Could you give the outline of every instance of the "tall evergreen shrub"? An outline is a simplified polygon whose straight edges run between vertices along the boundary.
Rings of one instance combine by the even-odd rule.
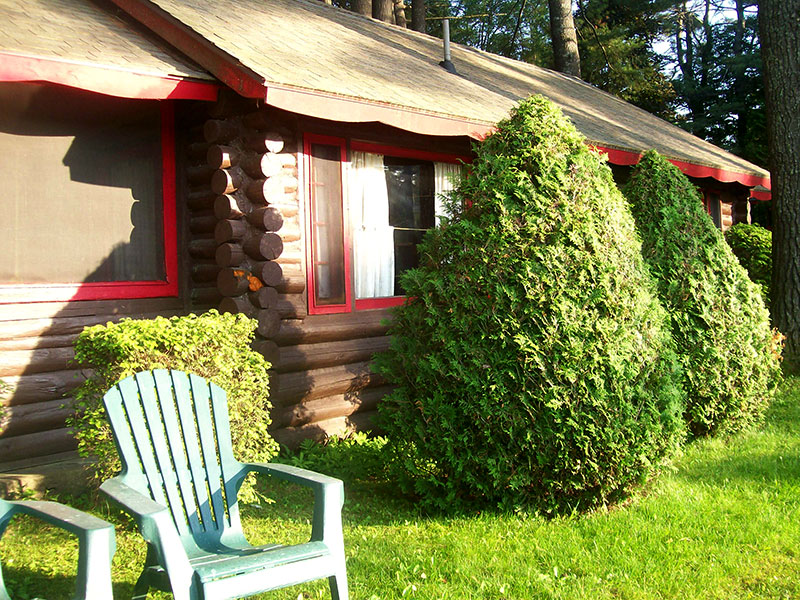
[[[741,264],[746,270],[750,279],[760,287],[765,304],[769,309],[772,268],[772,232],[756,224],[738,223],[727,230],[724,235],[726,241]]]
[[[683,366],[688,400],[685,417],[694,436],[744,429],[762,416],[773,394],[779,375],[779,342],[770,329],[768,314],[757,286],[752,283],[718,230],[704,210],[697,190],[679,170],[654,151],[649,151],[642,159],[623,190],[630,203],[643,243],[644,257],[657,281],[661,300],[671,317],[671,328]]]
[[[682,394],[676,383],[676,362],[653,285],[644,266],[631,215],[605,164],[557,108],[540,96],[522,102],[491,136],[475,147],[477,156],[451,198],[452,221],[428,233],[420,247],[421,264],[402,278],[410,300],[394,313],[392,350],[378,359],[377,367],[397,388],[380,406],[382,420],[401,468],[403,486],[419,495],[422,504],[440,508],[490,506],[534,508],[544,512],[581,509],[612,500],[632,484],[642,480],[671,453],[681,437]]]

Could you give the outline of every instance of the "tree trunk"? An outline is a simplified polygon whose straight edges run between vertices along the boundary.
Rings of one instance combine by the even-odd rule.
[[[426,33],[426,24],[425,20],[426,14],[426,7],[425,0],[412,0],[412,29],[422,33]]]
[[[372,17],[379,20],[389,23],[394,23],[394,4],[393,0],[372,0]]]
[[[405,14],[405,10],[406,6],[404,0],[393,0],[394,8],[394,23],[399,26],[406,28],[407,26],[407,20]]]
[[[774,323],[786,337],[784,368],[790,372],[800,372],[800,160],[800,110],[800,17],[800,0],[761,0],[759,17],[767,112],[767,129],[773,201],[773,248],[772,313]]]
[[[554,56],[554,70],[580,78],[580,61],[577,42],[577,36],[573,18],[571,0],[548,0],[549,8],[551,36]]]
[[[351,5],[353,11],[364,16],[371,17],[372,15],[372,0],[353,0]]]

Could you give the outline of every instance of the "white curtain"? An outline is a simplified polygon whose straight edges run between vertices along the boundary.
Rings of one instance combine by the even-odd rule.
[[[361,152],[352,152],[349,182],[349,205],[351,217],[351,229],[353,237],[355,293],[357,299],[385,297],[394,295],[394,252],[393,229],[389,224],[389,201],[384,169],[383,155]]]
[[[454,184],[461,173],[461,164],[434,162],[435,192],[435,206],[436,224],[439,225],[441,218],[449,215],[444,205],[444,201],[447,197],[449,192],[454,188]]]

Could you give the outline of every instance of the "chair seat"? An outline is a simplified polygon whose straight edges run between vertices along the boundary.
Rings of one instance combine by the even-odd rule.
[[[241,550],[231,549],[226,553],[222,550],[218,553],[202,555],[190,560],[191,565],[202,583],[242,574],[324,556],[328,556],[332,553],[324,542],[310,542],[302,544],[289,546],[277,546],[253,547]]]

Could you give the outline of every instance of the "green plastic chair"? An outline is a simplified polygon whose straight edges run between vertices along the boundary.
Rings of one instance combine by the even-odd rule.
[[[114,529],[110,523],[83,512],[55,502],[43,501],[12,501],[0,500],[0,537],[11,520],[17,514],[31,515],[61,528],[75,535],[79,542],[79,556],[75,600],[110,600],[112,596],[111,563],[116,548]],[[0,568],[0,600],[10,600],[2,575]]]
[[[134,599],[145,599],[150,587],[171,592],[176,600],[200,600],[231,599],[328,577],[333,600],[344,600],[348,598],[341,516],[344,494],[341,480],[281,464],[241,464],[233,456],[225,391],[200,377],[177,371],[155,370],[126,377],[105,394],[104,401],[122,463],[122,474],[103,483],[101,489],[136,519],[141,533],[149,545],[144,569],[134,588]],[[273,545],[254,547],[247,542],[242,531],[236,495],[246,474],[253,471],[313,488],[315,501],[310,542],[292,546]]]

